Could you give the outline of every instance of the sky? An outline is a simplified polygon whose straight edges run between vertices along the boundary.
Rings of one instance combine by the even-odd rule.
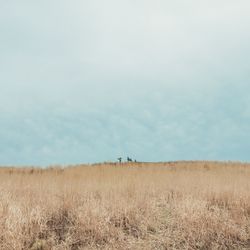
[[[60,0],[45,0],[41,1],[23,0],[2,0],[0,11],[0,165],[41,165],[90,163],[106,161],[117,161],[118,157],[130,157],[139,161],[213,160],[250,161],[250,2],[246,0],[212,0],[208,1],[192,0],[187,1],[181,0],[172,1],[166,0],[76,0],[72,1]]]

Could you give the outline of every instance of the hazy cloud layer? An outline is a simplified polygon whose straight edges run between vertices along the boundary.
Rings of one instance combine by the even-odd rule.
[[[84,1],[77,0],[73,3],[68,1],[14,1],[2,1],[0,12],[0,122],[0,164],[42,164],[90,162],[112,160],[121,155],[134,157],[144,161],[196,159],[235,160],[250,160],[248,152],[249,143],[250,105],[250,30],[249,1],[210,1],[206,3],[196,0],[188,1],[119,1],[115,0],[103,1],[92,0]]]

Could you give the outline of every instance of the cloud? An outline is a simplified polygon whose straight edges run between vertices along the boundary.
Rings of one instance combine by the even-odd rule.
[[[4,1],[0,10],[0,30],[1,34],[0,47],[0,111],[1,115],[0,134],[0,164],[38,164],[88,162],[112,160],[121,155],[132,155],[140,160],[216,159],[249,159],[246,149],[248,144],[249,102],[249,85],[250,48],[248,43],[250,34],[249,2],[245,0],[235,1],[214,1],[204,2],[193,0],[188,2],[179,0],[174,2],[161,0],[153,1],[116,1],[78,0],[73,3],[66,1],[45,1],[38,3],[26,0],[21,3],[17,1]]]

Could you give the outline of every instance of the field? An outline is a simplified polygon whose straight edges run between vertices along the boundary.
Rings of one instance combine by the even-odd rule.
[[[144,163],[104,164],[73,166],[65,168],[53,167],[45,169],[31,168],[0,168],[0,248],[5,250],[22,249],[42,250],[47,249],[250,249],[250,165],[237,163],[197,162],[175,162],[171,163]]]

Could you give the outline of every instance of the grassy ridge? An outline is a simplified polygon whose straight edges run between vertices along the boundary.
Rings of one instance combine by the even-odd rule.
[[[137,163],[111,164],[81,165],[67,168],[53,167],[47,169],[29,168],[0,168],[0,249],[137,249],[250,249],[250,165],[237,163],[199,162],[172,162],[170,163]]]

